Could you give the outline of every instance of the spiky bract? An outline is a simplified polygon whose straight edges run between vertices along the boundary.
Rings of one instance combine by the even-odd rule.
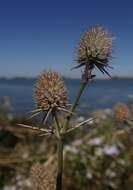
[[[91,71],[95,66],[103,73],[105,73],[109,75],[107,71],[104,68],[108,66],[108,62],[111,56],[112,50],[112,38],[110,34],[102,27],[101,26],[97,26],[90,29],[90,30],[86,32],[82,35],[80,40],[77,54],[78,58],[77,60],[80,65],[76,67],[78,67],[83,66],[87,64],[88,64],[88,67]]]
[[[53,110],[57,109],[61,107],[62,108],[66,107],[67,101],[67,91],[65,87],[64,83],[61,77],[57,72],[49,71],[48,72],[44,72],[39,78],[36,83],[34,90],[34,99],[37,106],[37,108],[39,108],[43,110],[43,111],[47,111],[51,109]]]

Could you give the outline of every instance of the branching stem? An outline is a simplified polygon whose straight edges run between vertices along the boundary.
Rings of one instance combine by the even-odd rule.
[[[70,111],[69,115],[67,116],[62,129],[61,128],[58,121],[57,115],[55,113],[55,119],[57,126],[59,130],[57,131],[59,131],[58,146],[58,170],[56,182],[56,190],[62,190],[62,181],[63,165],[63,137],[65,132],[69,125],[70,120],[73,115],[73,111],[74,112],[76,108],[80,98],[88,82],[88,80],[82,80],[78,91],[77,96],[76,96],[71,108]]]
[[[71,110],[70,108],[70,112],[73,112],[75,111],[76,107],[83,92],[86,86],[88,81],[81,81],[81,83],[76,97],[73,104],[72,105]],[[63,134],[65,132],[69,125],[70,120],[73,114],[71,113],[67,116],[67,117],[65,121],[65,123],[63,127],[62,132]]]

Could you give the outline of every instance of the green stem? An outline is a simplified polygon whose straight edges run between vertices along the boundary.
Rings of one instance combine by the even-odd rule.
[[[56,181],[56,190],[62,190],[62,180],[63,166],[63,140],[61,137],[58,141],[58,171]]]
[[[57,163],[58,161],[58,168],[56,182],[56,190],[62,190],[62,181],[63,165],[63,140],[60,132],[61,128],[60,125],[56,112],[54,112],[54,116],[56,124],[56,125],[55,127],[58,140],[58,156],[57,161],[58,159]]]
[[[57,126],[59,130],[57,131],[59,131],[58,146],[58,171],[56,181],[56,190],[62,190],[62,181],[63,165],[63,134],[68,127],[69,125],[70,120],[72,116],[72,113],[70,113],[66,119],[63,127],[61,131],[61,129],[59,125],[58,119],[55,113],[55,119]],[[81,95],[82,94],[84,89],[87,84],[88,81],[84,81],[84,82],[82,81],[80,85],[80,87],[74,102],[70,110],[72,112],[74,112],[78,103],[79,99],[80,99]]]
[[[55,125],[56,132],[58,140],[60,137],[60,126],[56,112],[54,112],[54,116],[56,124]]]
[[[80,85],[79,90],[73,104],[70,110],[72,112],[76,111],[75,110],[79,100],[83,92],[83,89],[84,91],[86,84],[87,86],[87,81],[82,82],[84,81],[82,81]],[[70,120],[72,116],[72,113],[70,113],[67,117],[63,128],[62,131],[63,134],[67,128],[68,128]]]

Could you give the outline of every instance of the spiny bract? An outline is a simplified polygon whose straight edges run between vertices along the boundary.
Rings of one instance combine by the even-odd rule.
[[[57,72],[49,71],[45,71],[39,78],[36,83],[35,85],[34,92],[34,99],[37,106],[37,108],[39,108],[43,110],[41,111],[55,110],[59,108],[63,108],[66,107],[67,101],[67,91],[65,87],[64,83],[61,77]]]
[[[89,65],[89,69],[92,70],[95,66],[103,73],[109,74],[105,69],[108,65],[109,58],[111,57],[112,49],[112,38],[109,34],[103,27],[99,26],[95,26],[88,31],[86,32],[82,35],[79,43],[77,55],[78,57],[77,61],[80,65],[76,67],[79,67],[87,64]]]

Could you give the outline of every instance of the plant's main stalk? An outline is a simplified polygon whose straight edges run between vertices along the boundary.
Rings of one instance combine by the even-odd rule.
[[[58,141],[58,168],[56,182],[56,190],[62,190],[62,180],[63,166],[63,140],[61,137]]]
[[[64,125],[62,131],[62,133],[65,133],[65,130],[68,128],[70,120],[72,116],[72,114],[75,110],[81,96],[86,86],[88,81],[81,81],[81,83],[76,97],[72,106],[70,110],[72,113],[70,113],[67,117]]]

